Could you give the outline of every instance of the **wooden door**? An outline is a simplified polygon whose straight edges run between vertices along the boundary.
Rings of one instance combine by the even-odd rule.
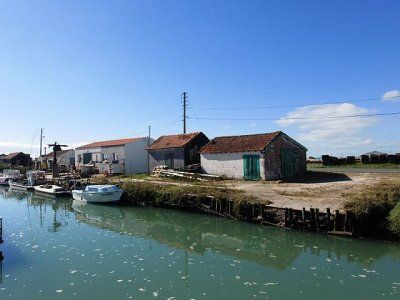
[[[165,164],[168,168],[173,169],[174,169],[174,154],[172,153],[166,153],[165,156]]]
[[[261,178],[260,173],[260,165],[259,156],[257,155],[243,155],[243,162],[244,178],[246,179],[253,180],[257,180]]]
[[[294,173],[294,155],[293,150],[289,149],[282,149],[282,169],[283,177],[285,178],[289,178],[293,177]]]

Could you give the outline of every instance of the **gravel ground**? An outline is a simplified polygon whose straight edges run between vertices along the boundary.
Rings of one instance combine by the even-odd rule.
[[[322,211],[329,207],[332,211],[337,209],[341,210],[348,194],[356,193],[368,186],[377,186],[379,189],[379,184],[383,182],[394,181],[400,183],[400,173],[381,172],[367,173],[338,173],[316,172],[311,172],[308,176],[302,180],[289,182],[275,181],[270,182],[262,181],[235,181],[227,184],[228,187],[243,190],[247,193],[263,199],[272,201],[271,206],[280,207],[287,207],[297,209],[308,208],[318,208]]]

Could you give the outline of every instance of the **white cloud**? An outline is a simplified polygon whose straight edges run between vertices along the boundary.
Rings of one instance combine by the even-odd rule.
[[[382,95],[382,100],[385,101],[400,101],[400,90],[392,90],[387,92]]]
[[[253,122],[249,124],[251,128],[252,127],[257,127],[257,124]]]
[[[333,148],[350,148],[355,146],[372,144],[373,140],[370,138],[362,136],[363,130],[371,126],[377,122],[377,117],[342,117],[345,116],[353,116],[369,114],[372,112],[367,109],[363,108],[347,103],[341,104],[334,104],[314,106],[309,106],[301,107],[291,112],[287,113],[286,117],[280,119],[276,122],[283,127],[292,126],[296,126],[300,131],[297,137],[300,141],[316,143],[322,144]]]

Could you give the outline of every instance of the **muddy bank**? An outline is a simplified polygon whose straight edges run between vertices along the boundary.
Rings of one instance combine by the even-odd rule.
[[[125,183],[123,187],[125,191],[122,201],[122,205],[146,206],[146,205],[205,213],[217,216],[255,223],[282,227],[306,231],[325,233],[347,236],[356,236],[356,217],[350,211],[343,213],[338,210],[332,211],[329,208],[323,211],[316,208],[312,208],[308,209],[304,208],[300,210],[287,207],[275,207],[255,197],[250,197],[245,193],[229,189],[209,188],[198,186],[179,186],[161,185],[153,183],[143,182],[135,182],[131,183]]]

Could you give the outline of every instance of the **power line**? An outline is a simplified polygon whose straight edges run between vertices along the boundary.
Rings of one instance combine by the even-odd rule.
[[[383,116],[400,115],[400,112],[391,112],[389,113],[378,113],[370,114],[350,115],[336,116],[314,117],[295,117],[289,118],[291,117],[283,118],[207,118],[203,117],[197,118],[191,118],[194,119],[204,120],[223,121],[268,121],[289,120],[303,120],[324,119],[334,119],[347,118],[368,117]]]
[[[307,106],[312,106],[325,105],[336,104],[353,103],[364,102],[377,101],[382,100],[382,96],[378,98],[371,98],[354,100],[344,101],[335,101],[331,102],[313,103],[304,104],[284,105],[268,106],[240,107],[196,107],[196,109],[203,110],[242,110],[263,109],[284,108],[289,108]],[[393,96],[389,97],[384,98],[386,99],[391,99],[400,98],[400,96]]]
[[[340,87],[333,82],[351,78],[355,78],[355,81],[347,81],[345,82],[352,84],[356,82],[360,82],[361,83],[366,81],[377,80],[373,78],[362,78],[361,76],[367,75],[371,75],[380,73],[385,72],[391,72],[395,71],[395,74],[390,75],[389,77],[398,76],[398,72],[397,72],[400,68],[396,67],[394,68],[390,68],[367,72],[356,73],[347,75],[329,78],[316,80],[309,80],[292,85],[289,91],[302,90],[307,89],[305,90],[312,89],[333,86],[337,88]],[[283,88],[278,86],[269,86],[268,88],[256,90],[245,92],[240,95],[241,98],[248,97],[245,95],[253,95],[267,92],[270,95],[272,90],[273,92],[272,94],[280,93],[281,91],[288,92],[287,87]],[[210,95],[203,94],[202,99],[208,99],[214,102],[212,99],[231,98],[238,96],[238,93],[232,94],[222,93],[224,94],[218,94],[214,93]],[[379,79],[383,79],[383,75],[379,75]],[[322,85],[317,83],[323,83]],[[203,100],[202,103],[206,103]],[[208,100],[207,103],[211,103]],[[349,86],[348,84],[344,86]]]

